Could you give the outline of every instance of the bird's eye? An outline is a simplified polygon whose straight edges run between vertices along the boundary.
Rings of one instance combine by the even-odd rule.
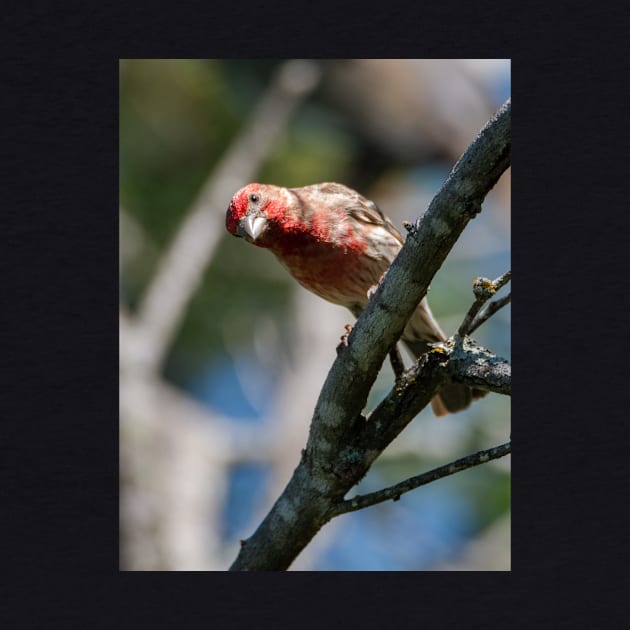
[[[259,200],[259,196],[255,194],[251,194],[250,197],[250,201],[253,203],[257,203]]]

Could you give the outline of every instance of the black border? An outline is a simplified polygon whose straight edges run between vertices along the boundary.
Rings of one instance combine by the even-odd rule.
[[[119,7],[43,3],[22,10],[4,9],[5,47],[1,112],[3,195],[3,310],[9,314],[2,354],[4,366],[2,451],[4,563],[10,576],[0,619],[2,627],[62,627],[77,623],[92,628],[158,623],[166,628],[209,619],[218,627],[292,628],[324,623],[336,627],[467,623],[467,627],[608,627],[621,617],[625,582],[611,575],[628,552],[626,527],[617,507],[627,496],[625,399],[616,359],[627,343],[624,249],[613,249],[615,235],[626,236],[625,161],[619,152],[629,145],[624,110],[611,107],[619,85],[627,75],[628,57],[614,54],[615,33],[623,40],[629,19],[611,9],[603,16],[594,8],[513,7],[489,3],[441,2],[433,6],[399,2],[370,6],[355,1],[325,9],[322,4],[190,3],[175,16],[148,2]],[[509,57],[513,59],[513,263],[516,301],[513,310],[513,357],[517,380],[513,405],[513,546],[512,573],[274,574],[143,574],[118,572],[118,368],[117,61],[119,57]]]

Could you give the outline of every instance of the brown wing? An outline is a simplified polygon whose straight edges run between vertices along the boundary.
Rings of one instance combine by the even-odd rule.
[[[390,220],[382,212],[375,203],[361,196],[361,205],[349,207],[347,209],[348,214],[358,221],[383,227],[397,239],[401,244],[404,243],[403,237]]]
[[[363,223],[370,224],[382,227],[394,237],[401,244],[405,243],[403,237],[390,220],[384,214],[373,201],[366,198],[352,189],[342,184],[331,182],[325,182],[319,184],[303,187],[302,192],[308,194],[322,194],[336,196],[346,204],[346,210],[349,216]],[[301,189],[291,189],[296,193]]]

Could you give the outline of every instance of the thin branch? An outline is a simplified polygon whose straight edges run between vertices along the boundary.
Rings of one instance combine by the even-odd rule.
[[[293,60],[283,64],[253,113],[249,123],[229,148],[202,188],[169,249],[160,260],[157,271],[146,291],[138,310],[139,322],[143,328],[151,351],[146,359],[151,370],[158,368],[179,326],[187,305],[197,287],[218,243],[225,233],[220,220],[234,191],[254,177],[261,163],[273,149],[295,109],[319,82],[319,68],[314,62]]]
[[[397,344],[395,344],[390,350],[389,355],[390,361],[395,377],[397,381],[402,378],[405,368],[404,363]]]
[[[473,467],[504,456],[511,453],[511,441],[504,444],[472,454],[430,471],[413,477],[390,487],[364,495],[359,495],[337,504],[326,515],[331,518],[347,513],[355,511],[390,500],[397,501],[401,495],[419,487],[469,468]]]
[[[345,447],[340,454],[341,459],[358,459],[358,464],[366,471],[373,462],[431,400],[440,386],[448,380],[448,374],[445,368],[449,359],[450,350],[440,348],[424,354],[397,380],[393,387],[372,412],[362,430],[347,438]],[[356,457],[355,453],[362,453],[361,459]]]
[[[468,329],[468,334],[471,334],[493,315],[502,308],[511,302],[511,292],[508,295],[493,301],[488,304],[485,309],[474,318]]]

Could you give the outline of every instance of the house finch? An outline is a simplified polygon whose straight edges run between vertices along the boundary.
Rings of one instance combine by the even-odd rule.
[[[403,242],[401,234],[375,204],[348,187],[335,183],[324,183],[292,189],[263,184],[251,183],[239,190],[233,197],[226,214],[227,231],[260,247],[270,249],[298,282],[308,290],[329,301],[347,307],[357,318],[369,300],[368,291],[377,284],[400,250]],[[413,313],[402,334],[402,340],[416,357],[427,351],[432,343],[443,341],[447,338],[433,317],[425,297]],[[439,416],[467,408],[472,400],[485,393],[460,384],[446,384],[432,400],[433,412]]]

